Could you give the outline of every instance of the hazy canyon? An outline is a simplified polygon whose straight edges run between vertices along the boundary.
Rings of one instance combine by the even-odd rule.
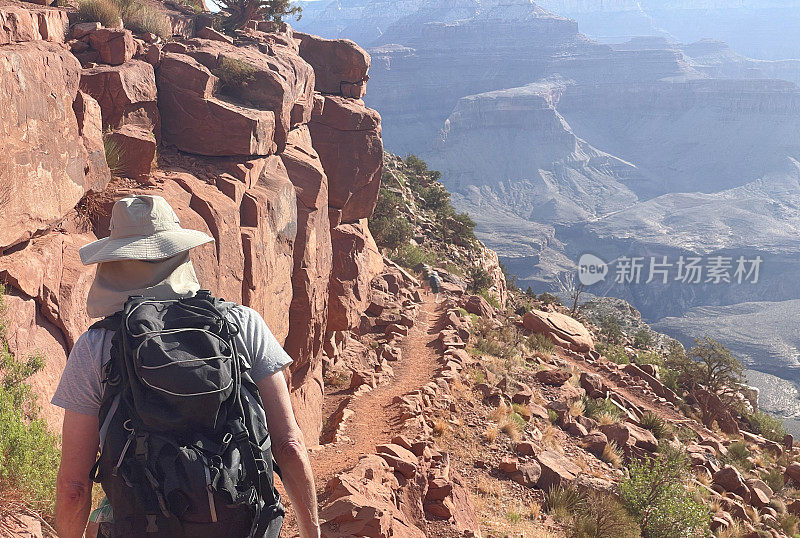
[[[349,37],[369,45],[373,61],[367,104],[381,111],[386,147],[397,154],[416,153],[440,171],[459,208],[468,211],[479,225],[480,237],[501,256],[523,287],[530,285],[538,292],[557,289],[556,277],[574,271],[577,259],[587,251],[608,262],[637,257],[644,261],[640,283],[617,283],[613,264],[605,280],[589,288],[590,293],[625,298],[659,329],[689,344],[694,336],[709,334],[731,346],[758,374],[751,381],[766,388],[778,377],[800,383],[800,333],[795,327],[800,311],[800,240],[800,59],[800,46],[794,38],[800,21],[800,2],[707,1],[691,2],[548,0],[538,5],[526,0],[464,0],[436,1],[324,0],[305,4],[305,14],[298,27],[329,37]],[[680,257],[701,259],[706,272],[711,259],[730,260],[730,282],[680,280]],[[765,407],[794,416],[800,410],[789,383],[786,390],[765,393]],[[668,277],[645,284],[651,257],[672,264]],[[760,260],[757,282],[753,272],[739,284],[735,272],[737,259]]]

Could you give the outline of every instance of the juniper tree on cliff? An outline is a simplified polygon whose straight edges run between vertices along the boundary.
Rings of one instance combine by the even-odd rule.
[[[284,16],[295,16],[298,21],[301,17],[302,7],[291,5],[291,0],[217,0],[225,17],[222,23],[224,29],[229,33],[244,27],[251,20],[267,20],[281,23]]]

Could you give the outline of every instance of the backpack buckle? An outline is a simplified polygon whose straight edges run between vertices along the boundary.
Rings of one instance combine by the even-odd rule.
[[[135,449],[134,453],[137,460],[142,461],[146,461],[148,453],[148,434],[145,434],[136,437],[136,442]]]

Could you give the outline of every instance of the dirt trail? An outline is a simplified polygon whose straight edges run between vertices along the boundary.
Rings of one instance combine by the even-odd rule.
[[[402,360],[392,364],[394,375],[389,382],[355,398],[349,407],[355,412],[345,424],[343,433],[350,440],[326,446],[311,454],[312,465],[318,487],[322,486],[339,473],[352,467],[362,455],[373,453],[376,445],[389,442],[400,430],[399,410],[393,402],[395,397],[421,387],[431,380],[435,371],[437,356],[433,347],[436,339],[435,329],[442,306],[434,302],[432,297],[423,295],[424,302],[415,323],[401,344]]]

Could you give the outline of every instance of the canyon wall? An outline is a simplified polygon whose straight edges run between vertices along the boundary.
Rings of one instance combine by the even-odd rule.
[[[196,37],[163,43],[143,41],[126,30],[100,28],[98,24],[69,25],[67,14],[61,10],[16,3],[0,6],[0,119],[2,138],[0,169],[2,224],[0,234],[0,277],[6,286],[7,341],[17,357],[40,352],[46,359],[46,367],[32,382],[45,403],[52,395],[72,345],[91,322],[83,308],[95,268],[80,265],[78,248],[108,234],[110,208],[117,199],[132,193],[160,194],[174,207],[184,227],[205,231],[216,240],[190,252],[202,286],[217,295],[252,307],[260,312],[294,361],[288,373],[295,412],[310,446],[317,444],[321,427],[323,342],[334,332],[354,328],[371,299],[369,283],[383,268],[383,260],[365,224],[377,201],[383,154],[380,115],[363,104],[370,55],[350,41],[330,41],[303,34],[263,32],[256,23],[232,40],[205,29]],[[245,65],[249,79],[240,85],[220,83],[224,65]],[[45,404],[46,416],[57,426],[57,410]],[[116,157],[110,170],[105,158],[111,147]],[[193,20],[182,19],[179,28],[194,30]]]

